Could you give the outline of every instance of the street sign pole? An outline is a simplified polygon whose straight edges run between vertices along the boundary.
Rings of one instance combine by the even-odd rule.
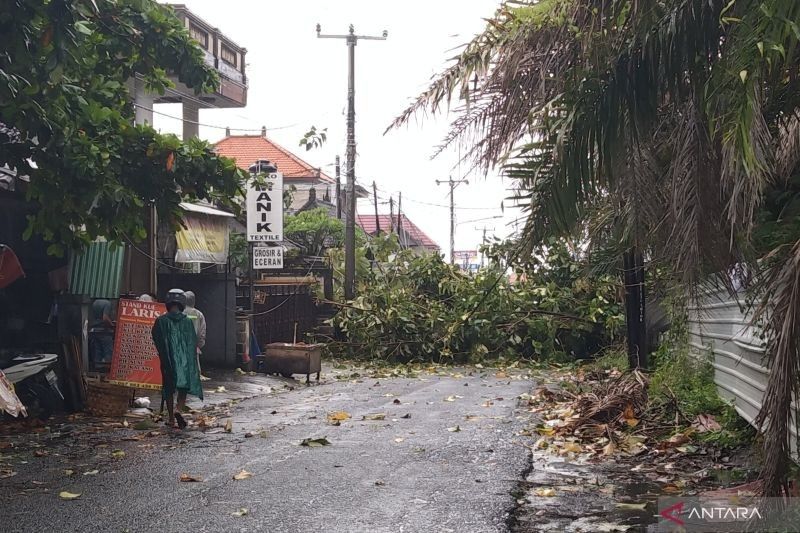
[[[254,302],[255,298],[254,265],[255,243],[280,243],[283,239],[283,177],[275,165],[266,160],[257,160],[249,168],[252,180],[246,195],[246,233],[248,244],[248,260],[250,331],[254,332]],[[250,343],[249,337],[246,342]]]

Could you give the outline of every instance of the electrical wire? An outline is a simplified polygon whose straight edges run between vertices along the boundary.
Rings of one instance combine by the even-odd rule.
[[[134,106],[141,108],[160,115],[184,122],[200,126],[224,130],[229,129],[234,131],[253,132],[261,132],[263,128],[230,128],[226,126],[221,126],[202,123],[167,114],[134,102]],[[183,100],[188,100],[199,105],[203,108],[220,109],[226,109],[209,102],[201,100],[191,95],[176,90],[172,88],[166,87],[165,92],[180,98]],[[267,131],[272,131],[286,129],[296,127],[300,123],[295,123],[290,125],[268,128]],[[136,79],[140,81],[147,81],[142,75],[136,74]]]
[[[157,258],[152,256],[134,244],[128,236],[123,233],[127,240],[129,245],[142,255],[152,260],[157,264],[167,267],[174,270],[184,270],[164,262]],[[247,313],[243,313],[243,316],[252,317],[268,314],[276,310],[289,301],[289,298],[298,294],[297,288],[293,294],[285,295],[285,300],[279,304],[267,310],[256,313],[251,312]],[[307,272],[303,276],[303,278],[308,277],[312,272],[317,263],[320,258],[316,257],[310,257],[313,261]],[[231,309],[224,305],[212,303],[211,306],[219,308],[236,313],[241,312],[237,309]],[[216,267],[216,264],[206,267],[200,269],[208,269]],[[254,290],[255,284],[251,284],[250,291]]]
[[[209,124],[191,120],[180,117],[159,111],[140,104],[134,103],[134,106],[148,111],[153,113],[183,122],[205,127],[217,129],[226,130],[245,132],[262,132],[262,128],[239,128]],[[266,128],[266,131],[273,131],[287,129],[295,127],[300,123],[295,123],[295,124]]]
[[[450,209],[449,205],[428,202],[404,196],[403,199],[411,202],[412,203],[434,207]],[[500,207],[487,207],[465,206],[455,206],[455,210],[471,210],[494,211],[501,209]],[[384,200],[383,204],[388,203],[389,198],[382,195],[377,196],[382,200]],[[379,188],[377,189],[385,194],[392,194],[387,191],[386,191]]]

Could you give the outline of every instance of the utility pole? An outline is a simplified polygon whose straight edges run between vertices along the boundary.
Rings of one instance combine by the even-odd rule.
[[[436,184],[439,185],[445,183],[449,184],[450,188],[450,261],[451,265],[455,265],[454,253],[455,245],[455,213],[454,190],[457,185],[461,183],[469,184],[468,180],[464,179],[454,180],[451,175],[447,181],[441,180],[436,180]]]
[[[488,227],[484,225],[483,227],[475,227],[475,231],[476,230],[482,231],[482,242],[485,246],[486,242],[486,235],[487,231],[493,231],[496,229],[493,227]],[[483,268],[484,266],[485,253],[481,250],[480,268]]]
[[[373,190],[374,208],[375,214],[376,234],[380,234],[381,230],[380,226],[380,222],[378,212],[377,189],[375,181],[372,182]]]
[[[354,298],[355,280],[355,162],[356,155],[355,122],[355,47],[360,39],[367,40],[385,40],[389,34],[385,29],[381,36],[356,35],[353,24],[349,25],[349,33],[345,35],[327,35],[321,33],[321,26],[317,23],[316,30],[318,38],[344,39],[348,48],[348,93],[346,167],[346,191],[345,260],[345,278],[344,289],[345,299],[350,300]]]
[[[397,194],[399,195],[398,202],[397,223],[396,223],[398,235],[398,241],[402,250],[404,248],[402,240],[402,224],[401,211],[402,193],[401,191]],[[406,244],[407,246],[407,239]]]
[[[337,155],[335,158],[335,165],[336,195],[336,199],[337,219],[341,219],[342,217],[341,185],[340,174],[340,157]]]
[[[390,233],[394,233],[394,202],[393,197],[390,197],[389,201],[390,211]]]

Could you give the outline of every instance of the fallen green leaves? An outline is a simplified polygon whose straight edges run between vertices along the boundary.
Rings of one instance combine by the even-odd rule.
[[[67,491],[61,491],[59,494],[59,498],[63,500],[68,501],[77,499],[81,497],[81,493],[74,493]]]
[[[302,440],[299,446],[312,447],[321,447],[331,445],[330,440],[329,442],[325,436],[320,438],[307,438]]]
[[[148,418],[136,422],[132,425],[133,429],[138,430],[149,430],[154,429],[158,426],[153,421]]]

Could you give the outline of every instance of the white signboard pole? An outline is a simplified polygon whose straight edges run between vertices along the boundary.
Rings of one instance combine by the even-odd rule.
[[[247,232],[247,241],[252,242],[276,243],[283,240],[283,175],[279,172],[266,174],[262,184],[252,183],[246,194]]]

